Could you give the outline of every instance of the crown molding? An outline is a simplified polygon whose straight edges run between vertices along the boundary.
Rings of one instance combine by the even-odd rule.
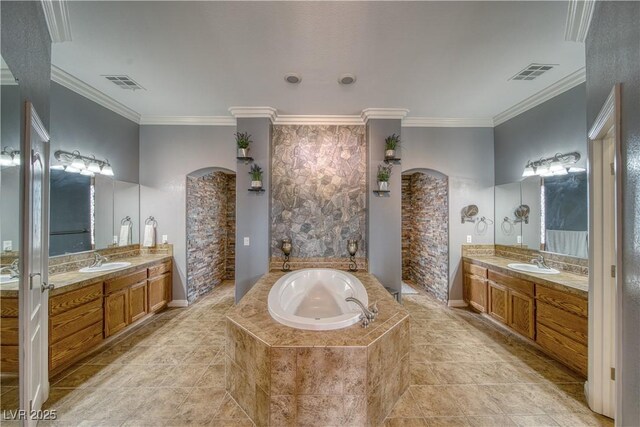
[[[409,111],[408,109],[394,108],[367,108],[362,111],[361,116],[363,122],[365,123],[371,119],[398,119],[402,120],[406,117]]]
[[[110,110],[136,123],[140,123],[140,114],[133,110],[125,106],[112,98],[52,64],[51,69],[51,80],[85,97]]]
[[[357,115],[284,115],[276,117],[274,124],[279,125],[365,125],[361,117]]]
[[[50,36],[53,43],[58,43],[70,41],[72,40],[70,22],[66,0],[41,0],[41,2]]]
[[[593,14],[595,4],[595,0],[570,0],[568,6],[567,17],[565,27],[565,40],[584,43],[586,38]]]
[[[587,81],[584,67],[567,76],[528,98],[518,103],[497,115],[493,118],[494,126],[497,126],[513,118],[530,109],[535,107],[552,98]]]
[[[229,110],[233,117],[238,118],[269,118],[273,123],[276,119],[277,115],[277,109],[270,107],[230,107]]]
[[[3,85],[18,85],[18,84],[10,70],[6,68],[2,68],[1,70],[0,68],[0,84]]]
[[[493,127],[494,123],[492,118],[446,118],[424,117],[406,117],[402,123],[402,127]]]
[[[183,125],[206,126],[236,126],[236,119],[232,116],[141,116],[139,123],[141,125]]]

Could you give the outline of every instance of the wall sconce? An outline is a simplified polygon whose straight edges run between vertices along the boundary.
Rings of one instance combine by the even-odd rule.
[[[348,252],[350,256],[349,261],[349,271],[355,272],[358,271],[357,265],[355,257],[356,254],[358,249],[358,244],[357,240],[348,240],[347,246]]]
[[[552,157],[545,158],[535,161],[528,161],[523,172],[522,177],[524,178],[532,176],[540,176],[544,177],[556,175],[566,175],[569,173],[584,172],[585,168],[574,166],[581,158],[580,153],[576,152],[561,154],[563,153],[558,153]]]
[[[292,248],[292,244],[290,239],[285,237],[282,241],[281,245],[281,249],[284,254],[284,260],[282,268],[282,271],[290,271],[289,258]]]
[[[72,173],[79,173],[83,175],[92,176],[96,174],[101,174],[107,176],[114,176],[113,170],[108,160],[104,160],[96,159],[95,156],[84,156],[77,150],[70,152],[59,150],[55,152],[54,157],[59,163],[51,166],[51,169],[56,170],[63,170]]]
[[[0,166],[20,166],[20,151],[14,149],[9,147],[5,147],[0,153]]]

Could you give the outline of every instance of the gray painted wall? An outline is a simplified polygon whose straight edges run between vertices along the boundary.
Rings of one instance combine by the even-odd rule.
[[[493,186],[494,182],[494,136],[492,128],[403,128],[401,145],[402,171],[425,169],[435,170],[449,177],[449,267],[450,283],[449,300],[462,300],[462,280],[461,247],[466,241],[466,236],[471,234],[473,243],[484,244],[493,244],[494,230],[492,225],[482,234],[476,233],[474,223],[461,224],[460,211],[465,205],[476,204],[479,208],[479,216],[486,216],[493,220],[494,204]]]
[[[263,274],[267,273],[269,268],[270,244],[270,232],[271,150],[272,128],[270,119],[264,118],[238,118],[237,123],[237,132],[247,132],[252,135],[252,142],[249,155],[254,158],[254,163],[259,165],[263,170],[263,187],[267,190],[261,193],[249,192],[251,179],[249,172],[251,165],[238,161],[237,165],[236,186],[236,224],[235,295],[237,303]],[[250,246],[244,246],[244,237],[250,238]],[[229,143],[235,152],[235,145],[232,138]]]
[[[582,156],[579,165],[586,167],[587,150],[586,121],[586,84],[581,84],[501,124],[494,129],[495,137],[495,185],[519,181],[527,161],[552,156],[559,152],[564,153],[578,150]]]
[[[378,165],[384,160],[385,150],[385,137],[395,134],[401,135],[401,121],[397,119],[372,119],[367,122],[367,146],[368,192],[367,196],[368,204],[368,249],[369,271],[385,286],[400,291],[402,278],[402,264],[401,229],[402,223],[401,206],[402,202],[401,179],[401,169],[400,165],[394,165],[389,183],[390,192],[383,196],[376,196],[372,191],[378,188],[377,179]]]
[[[139,183],[139,167],[140,163],[139,152],[139,125],[84,97],[52,81],[51,86],[51,156],[58,149],[69,151],[79,150],[83,155],[94,155],[100,159],[109,159],[114,171],[114,179],[135,183]]]
[[[616,414],[616,426],[640,426],[640,372],[638,358],[640,351],[640,335],[638,328],[640,321],[640,247],[637,243],[640,238],[640,219],[638,201],[640,187],[640,140],[640,2],[597,2],[586,43],[587,109],[587,122],[590,127],[615,83],[621,83],[621,149],[622,163],[620,168],[622,176],[622,248],[623,264],[621,269],[622,285],[620,290],[622,303],[620,334],[623,349],[618,356],[617,391],[618,406]]]
[[[163,234],[168,235],[169,243],[174,244],[173,296],[175,300],[186,300],[186,178],[191,172],[208,167],[217,167],[232,171],[236,171],[235,148],[234,137],[235,127],[203,126],[141,126],[140,131],[140,174],[140,218],[146,218],[152,214],[159,224],[156,231],[159,242]]]

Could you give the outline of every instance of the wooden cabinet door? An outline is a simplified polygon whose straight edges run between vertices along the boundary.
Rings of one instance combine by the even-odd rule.
[[[508,306],[508,292],[506,287],[492,281],[488,281],[488,305],[487,312],[493,317],[503,323],[507,324]]]
[[[531,339],[535,339],[535,307],[533,298],[525,294],[513,290],[509,290],[508,295],[508,325],[514,330]]]
[[[169,272],[159,276],[148,279],[148,302],[149,312],[155,312],[165,307],[168,302],[167,298],[170,291],[171,281],[171,273]]]
[[[130,324],[145,316],[148,312],[147,297],[147,283],[146,280],[129,287],[129,322]]]
[[[472,307],[478,311],[482,312],[486,312],[487,302],[487,283],[486,279],[478,278],[477,276],[469,275],[465,275],[465,281],[467,284],[467,296],[469,299],[469,303]]]
[[[128,324],[129,316],[129,287],[108,295],[105,299],[105,304],[104,308],[105,312],[104,322],[105,338],[110,336],[125,328]]]

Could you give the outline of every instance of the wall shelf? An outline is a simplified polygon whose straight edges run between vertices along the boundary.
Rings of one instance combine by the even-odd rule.
[[[236,156],[237,160],[243,161],[246,164],[250,163],[248,162],[253,162],[253,157],[237,157]]]
[[[385,157],[384,162],[388,164],[392,163],[395,164],[400,164],[401,160],[401,158],[397,158],[393,157],[395,158],[386,158]]]
[[[388,194],[392,191],[388,190],[373,190],[373,191],[377,196],[381,197],[385,196],[387,197],[391,194]]]
[[[265,190],[265,189],[261,187],[259,188],[249,188],[248,191],[253,192],[258,192],[256,193],[264,192]]]

